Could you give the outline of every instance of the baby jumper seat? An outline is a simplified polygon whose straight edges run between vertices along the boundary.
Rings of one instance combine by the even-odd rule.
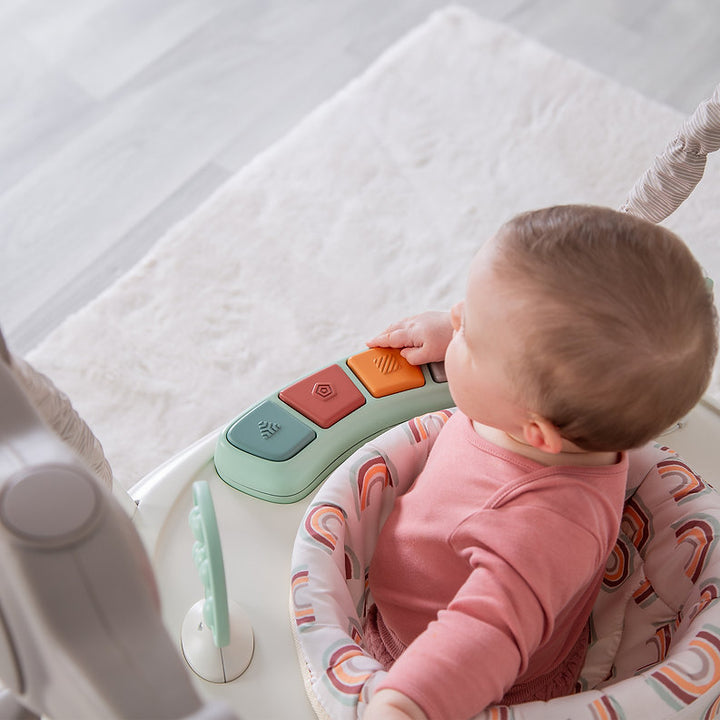
[[[716,548],[720,530],[720,495],[669,447],[653,444],[631,452],[627,494],[620,535],[609,559],[602,587],[592,614],[590,646],[580,680],[580,693],[550,701],[488,708],[476,720],[544,720],[563,717],[573,720],[720,718],[720,552]],[[309,506],[298,532],[292,559],[291,610],[294,635],[309,697],[319,718],[350,720],[360,717],[384,671],[362,648],[362,627],[369,606],[368,569],[379,532],[397,497],[407,491],[423,467],[434,441],[452,411],[427,414],[390,430],[361,448],[331,475]]]
[[[666,445],[650,445],[630,453],[628,486],[620,533],[607,564],[603,584],[592,613],[590,643],[577,694],[548,701],[485,709],[475,720],[546,720],[553,717],[574,720],[709,720],[720,717],[720,553],[716,548],[720,530],[720,495]],[[331,475],[311,504],[298,531],[292,559],[291,610],[294,637],[309,699],[319,719],[341,720],[360,718],[385,670],[362,649],[362,625],[370,605],[368,571],[378,534],[398,495],[407,491],[424,465],[434,441],[451,412],[431,413],[394,428],[362,447]],[[660,223],[686,199],[703,175],[707,155],[720,148],[720,86],[701,104],[634,187],[621,210]]]

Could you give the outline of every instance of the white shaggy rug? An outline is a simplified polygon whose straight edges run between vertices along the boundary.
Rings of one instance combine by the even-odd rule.
[[[463,294],[467,263],[480,244],[505,220],[519,211],[551,204],[578,202],[620,206],[632,185],[681,124],[684,117],[508,29],[456,6],[438,13],[383,55],[366,73],[317,110],[285,138],[249,164],[192,215],[166,235],[136,267],[50,335],[27,359],[65,391],[102,441],[119,483],[128,488],[159,464],[266,395],[305,374],[364,348],[364,341],[393,320],[428,308],[447,308]],[[720,161],[711,158],[704,181],[667,224],[685,237],[704,266],[720,281]]]

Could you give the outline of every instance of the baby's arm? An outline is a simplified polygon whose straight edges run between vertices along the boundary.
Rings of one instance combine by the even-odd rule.
[[[542,508],[540,500],[534,492],[518,507],[511,506],[474,513],[453,532],[458,550],[466,554],[472,573],[448,606],[405,650],[379,684],[378,695],[389,688],[413,698],[432,719],[471,718],[490,704],[499,700],[528,667],[528,660],[555,628],[555,621],[570,604],[577,601],[584,607],[601,565],[598,541],[584,526],[566,519],[554,510]],[[563,508],[561,496],[556,501]]]
[[[363,720],[428,720],[426,715],[418,705],[404,694],[391,689],[383,689],[376,693],[372,698],[363,716]]]
[[[426,363],[444,361],[445,352],[452,338],[453,330],[450,312],[429,311],[406,319],[391,325],[383,332],[367,343],[368,347],[384,347],[401,348],[401,353],[408,362],[417,365]]]

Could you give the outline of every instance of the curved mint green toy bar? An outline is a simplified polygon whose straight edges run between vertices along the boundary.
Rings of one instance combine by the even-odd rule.
[[[228,484],[252,496],[276,503],[292,503],[306,497],[338,466],[358,448],[386,430],[419,415],[449,407],[454,404],[450,395],[442,363],[413,367],[394,349],[374,348],[333,364],[302,379],[261,401],[231,422],[220,435],[214,457],[217,473]]]
[[[193,559],[198,570],[205,593],[205,599],[203,607],[203,619],[212,632],[214,644],[219,648],[226,647],[230,641],[230,628],[227,593],[222,552],[214,507],[208,483],[204,481],[196,481],[192,488],[194,504],[189,516],[189,523],[196,541],[193,547]]]

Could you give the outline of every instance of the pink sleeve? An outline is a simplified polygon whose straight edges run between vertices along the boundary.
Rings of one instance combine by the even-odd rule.
[[[483,510],[470,517],[453,533],[450,542],[456,552],[466,558],[472,572],[450,604],[410,645],[396,662],[380,687],[392,688],[407,695],[421,706],[431,720],[455,720],[472,717],[489,705],[500,700],[527,667],[529,657],[553,634],[556,619],[567,605],[577,599],[579,586],[586,588],[593,583],[605,558],[598,539],[584,527],[546,507],[510,505],[497,509]]]

